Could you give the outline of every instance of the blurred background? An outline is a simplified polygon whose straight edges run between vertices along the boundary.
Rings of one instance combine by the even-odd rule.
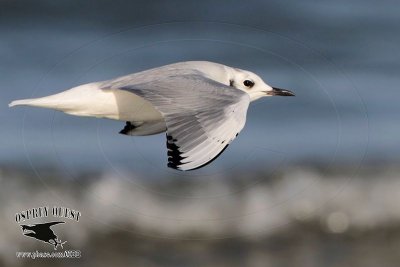
[[[399,81],[400,59],[400,8],[396,1],[304,1],[120,1],[4,1],[0,2],[0,119],[1,123],[0,138],[0,266],[128,266],[354,266],[400,266],[400,166]],[[207,60],[255,72],[271,85],[292,90],[297,97],[264,98],[252,104],[248,113],[246,126],[240,135],[218,159],[203,169],[184,173],[168,169],[164,134],[146,137],[128,137],[117,134],[125,124],[115,121],[71,116],[49,110],[21,107],[10,109],[8,103],[16,99],[45,96],[88,82],[104,80],[171,63],[189,60]],[[82,259],[16,259],[16,251],[53,251],[49,245],[24,237],[15,219],[15,212],[46,205],[59,205],[82,211],[80,222],[69,221],[55,229],[66,243],[65,248],[82,251]]]

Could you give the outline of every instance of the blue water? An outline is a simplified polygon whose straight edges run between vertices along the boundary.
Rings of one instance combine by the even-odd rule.
[[[75,117],[51,111],[32,108],[8,108],[7,104],[14,99],[44,96],[87,82],[102,80],[174,62],[189,60],[209,60],[257,72],[269,84],[294,91],[295,98],[266,98],[253,103],[249,111],[246,127],[225,153],[209,169],[216,172],[229,168],[251,168],[306,163],[329,165],[340,164],[362,164],[398,162],[400,155],[399,99],[400,39],[398,23],[400,7],[387,0],[377,6],[373,1],[336,1],[327,5],[312,1],[294,1],[259,3],[249,1],[227,6],[225,1],[205,1],[200,4],[172,1],[124,5],[117,0],[112,7],[101,1],[96,8],[61,1],[57,4],[44,1],[33,4],[29,3],[23,8],[14,3],[2,3],[0,22],[0,86],[1,90],[0,109],[0,164],[54,165],[72,172],[87,168],[151,170],[165,170],[166,152],[164,136],[130,138],[116,134],[123,126],[122,122]]]

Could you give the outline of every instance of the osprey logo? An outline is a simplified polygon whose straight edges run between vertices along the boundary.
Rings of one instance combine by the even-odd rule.
[[[68,242],[58,236],[59,224],[65,224],[66,220],[78,222],[81,217],[81,213],[79,211],[64,207],[56,206],[51,208],[48,206],[44,206],[17,212],[15,215],[15,219],[21,228],[23,235],[51,245],[56,251],[60,246],[63,250],[63,245]],[[48,217],[54,217],[53,221]]]
[[[65,223],[66,222],[60,221],[55,221],[57,222],[52,222],[30,225],[21,225],[22,231],[25,236],[31,237],[49,244],[53,246],[54,246],[55,251],[59,245],[62,249],[63,247],[63,243],[64,245],[67,241],[62,242],[57,236],[51,228],[53,226],[58,224]]]

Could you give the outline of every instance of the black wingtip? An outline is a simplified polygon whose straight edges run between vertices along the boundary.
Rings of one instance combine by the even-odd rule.
[[[186,157],[184,157],[181,156],[182,152],[179,150],[179,146],[176,145],[175,142],[178,141],[171,136],[167,134],[166,136],[167,140],[166,142],[168,153],[167,151],[168,158],[168,162],[167,166],[170,168],[178,170],[182,170],[178,167],[183,163],[181,161]]]
[[[175,169],[181,171],[190,171],[199,169],[211,163],[215,160],[226,150],[229,145],[230,144],[226,144],[222,150],[214,157],[205,163],[201,165],[191,169],[184,169],[186,170],[181,169],[181,167],[184,163],[181,161],[187,157],[182,157],[182,153],[179,149],[181,148],[174,143],[178,140],[173,138],[173,137],[167,134],[167,141],[166,141],[168,152],[168,162],[167,166],[170,168]],[[238,134],[237,132],[236,137]],[[224,143],[225,141],[221,142]]]

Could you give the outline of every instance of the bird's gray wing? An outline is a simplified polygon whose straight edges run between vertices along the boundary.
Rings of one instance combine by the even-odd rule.
[[[126,90],[142,97],[151,103],[163,116],[166,122],[167,130],[168,167],[181,170],[190,170],[199,168],[209,163],[220,155],[223,151],[242,129],[245,125],[246,115],[250,100],[248,94],[237,89],[207,78],[199,74],[173,75],[155,79],[149,82],[135,84],[130,78],[125,81],[118,79],[115,83],[108,81],[104,88]]]

